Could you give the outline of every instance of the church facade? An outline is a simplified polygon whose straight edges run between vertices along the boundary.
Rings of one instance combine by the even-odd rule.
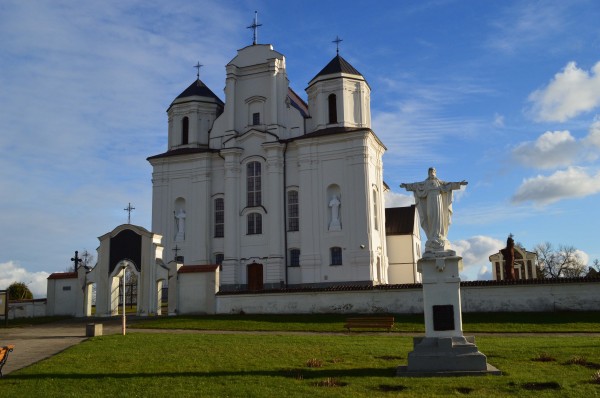
[[[386,148],[371,129],[370,88],[364,77],[338,54],[310,81],[306,89],[307,103],[289,87],[285,57],[267,44],[256,44],[243,48],[226,66],[225,103],[198,78],[173,101],[168,110],[168,147],[166,152],[148,158],[153,168],[152,231],[163,236],[165,263],[172,259],[187,265],[220,264],[220,290],[255,290],[293,286],[323,286],[342,283],[363,284],[388,284],[382,156]]]

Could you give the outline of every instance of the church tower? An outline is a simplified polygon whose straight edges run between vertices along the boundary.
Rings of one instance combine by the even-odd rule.
[[[223,111],[223,102],[198,78],[176,98],[169,107],[167,111],[168,117],[168,141],[169,149],[208,147],[209,132],[215,120]]]
[[[306,129],[310,132],[335,127],[358,128],[371,129],[370,98],[370,88],[364,77],[348,62],[338,54],[309,82],[307,89],[309,112],[312,117],[310,124]]]

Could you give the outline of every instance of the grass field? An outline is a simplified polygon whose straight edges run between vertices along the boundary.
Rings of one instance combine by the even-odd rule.
[[[412,350],[412,338],[390,334],[313,335],[247,334],[240,335],[174,334],[148,334],[132,332],[126,336],[113,335],[93,338],[47,360],[13,373],[0,380],[0,396],[27,397],[137,396],[142,397],[296,397],[319,396],[344,397],[421,397],[450,396],[589,397],[600,396],[600,385],[593,382],[592,377],[600,368],[600,337],[478,337],[476,342],[491,364],[503,371],[503,376],[428,378],[399,378],[394,376],[397,365],[406,364],[408,352]]]
[[[446,396],[592,397],[600,395],[600,338],[576,333],[600,331],[600,318],[596,312],[534,314],[522,313],[487,314],[463,314],[465,333],[507,333],[503,335],[479,335],[475,341],[490,363],[502,371],[502,376],[427,378],[395,378],[396,366],[407,364],[407,355],[412,349],[412,338],[398,332],[423,333],[423,315],[396,315],[395,333],[341,333],[346,315],[233,315],[182,317],[162,317],[136,321],[132,326],[140,328],[228,330],[250,331],[244,334],[154,334],[137,332],[131,327],[128,336],[115,335],[92,338],[55,356],[0,379],[0,397],[164,396],[175,397],[295,397],[318,396],[345,397],[423,397]],[[285,335],[282,331],[318,332],[305,335]],[[510,333],[545,333],[544,336],[517,336]],[[552,336],[552,333],[575,333],[574,337]],[[253,331],[270,331],[275,333],[250,333]]]
[[[282,315],[239,315],[190,316],[166,317],[153,318],[132,324],[133,328],[179,329],[206,330],[265,331],[298,331],[321,332],[341,332],[345,330],[343,326],[348,315],[338,314]],[[515,333],[542,332],[553,333],[600,332],[600,315],[596,312],[559,312],[555,313],[463,313],[463,330],[467,333]],[[393,332],[424,333],[424,322],[422,314],[396,314]]]

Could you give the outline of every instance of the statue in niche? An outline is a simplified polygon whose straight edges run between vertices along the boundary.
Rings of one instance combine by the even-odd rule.
[[[341,231],[341,225],[339,217],[339,210],[341,203],[338,196],[334,195],[330,201],[329,206],[331,209],[331,220],[329,226],[329,231]]]
[[[421,226],[426,233],[427,239],[424,256],[455,255],[455,251],[450,250],[450,245],[447,239],[449,225],[451,224],[452,210],[453,190],[457,190],[468,183],[464,180],[460,182],[446,182],[437,178],[436,169],[432,167],[428,169],[428,177],[425,181],[413,183],[402,183],[400,187],[413,192],[420,219]]]
[[[175,241],[183,241],[185,238],[185,222],[186,214],[182,207],[179,210],[175,215],[176,226],[177,232],[176,231]]]
[[[514,244],[513,235],[509,234],[507,241],[507,247],[501,250],[500,251],[504,259],[504,280],[516,280],[514,265],[515,256],[514,251]]]

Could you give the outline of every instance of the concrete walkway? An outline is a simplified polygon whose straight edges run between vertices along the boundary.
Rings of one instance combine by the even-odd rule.
[[[38,325],[9,328],[0,327],[0,346],[11,345],[15,346],[2,370],[3,375],[7,375],[13,371],[20,369],[50,357],[86,339],[86,324],[95,322],[103,324],[103,335],[121,333],[121,318],[91,319],[85,319],[79,318]]]

